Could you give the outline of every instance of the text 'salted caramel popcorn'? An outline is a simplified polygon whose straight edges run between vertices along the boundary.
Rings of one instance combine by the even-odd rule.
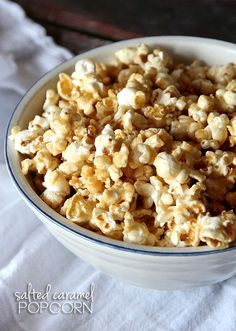
[[[72,222],[103,235],[130,243],[155,246],[174,246],[178,247],[207,245],[213,248],[224,248],[234,241],[236,236],[236,217],[235,213],[236,199],[235,181],[236,175],[236,65],[231,63],[223,66],[208,66],[198,60],[188,64],[176,64],[171,56],[161,49],[151,50],[143,44],[137,47],[122,49],[115,53],[115,59],[111,64],[96,63],[88,59],[79,60],[72,75],[61,73],[55,90],[47,90],[41,116],[36,116],[23,131],[18,127],[13,128],[11,137],[14,141],[16,150],[27,157],[21,163],[23,174],[31,176],[35,189],[44,201],[55,210]]]

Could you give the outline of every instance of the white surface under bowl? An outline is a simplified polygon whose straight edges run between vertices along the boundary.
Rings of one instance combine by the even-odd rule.
[[[14,143],[8,139],[12,127],[16,125],[26,128],[29,121],[33,119],[35,115],[41,113],[46,89],[55,88],[59,72],[71,73],[78,59],[86,57],[97,61],[108,62],[112,59],[115,51],[127,46],[136,46],[141,43],[145,43],[151,47],[159,46],[171,52],[178,59],[188,60],[199,59],[211,65],[216,64],[225,64],[231,62],[236,62],[236,45],[226,42],[202,38],[175,36],[164,36],[162,37],[151,37],[128,40],[97,48],[75,57],[56,67],[40,79],[26,94],[17,106],[9,124],[6,135],[5,148],[6,161],[10,175],[23,199],[38,217],[48,228],[53,235],[66,247],[80,257],[107,274],[141,287],[166,290],[179,289],[206,285],[224,280],[236,274],[236,247],[219,250],[212,250],[207,247],[189,248],[165,248],[140,246],[114,240],[98,234],[71,223],[44,203],[31,187],[22,173],[20,167],[20,157],[14,148]]]

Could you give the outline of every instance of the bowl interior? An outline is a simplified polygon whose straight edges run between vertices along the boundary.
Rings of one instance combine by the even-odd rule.
[[[18,125],[22,128],[26,128],[29,121],[33,119],[35,115],[42,113],[42,107],[45,97],[45,93],[47,89],[56,87],[56,83],[58,79],[58,74],[62,72],[71,73],[77,60],[82,58],[86,58],[107,63],[114,58],[114,52],[124,47],[135,46],[141,43],[146,43],[151,48],[160,47],[170,52],[177,61],[189,62],[195,59],[201,60],[210,65],[225,64],[231,62],[236,62],[236,45],[226,42],[208,39],[192,37],[171,36],[161,37],[150,37],[128,40],[100,47],[72,58],[53,69],[36,82],[21,100],[14,112],[11,119],[6,133],[5,150],[6,160],[10,174],[23,198],[35,209],[53,222],[88,239],[105,245],[109,245],[113,247],[130,251],[151,254],[198,254],[216,252],[207,247],[187,248],[170,248],[150,247],[130,244],[112,239],[92,232],[70,222],[52,209],[43,202],[29,184],[27,180],[20,170],[20,155],[14,148],[14,143],[7,138],[9,135],[13,126]],[[227,249],[217,251],[226,251]]]

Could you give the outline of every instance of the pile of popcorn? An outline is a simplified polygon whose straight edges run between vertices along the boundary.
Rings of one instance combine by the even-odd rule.
[[[190,64],[179,64],[174,62],[170,55],[160,49],[150,50],[146,45],[142,44],[137,47],[122,49],[116,52],[114,61],[110,64],[96,63],[88,59],[79,60],[75,66],[75,71],[70,75],[60,73],[56,90],[47,90],[42,114],[35,117],[24,131],[19,127],[13,127],[11,137],[14,141],[16,150],[27,157],[21,163],[23,174],[29,175],[37,192],[48,205],[72,222],[103,235],[130,243],[155,246],[174,246],[178,247],[207,245],[213,248],[225,248],[236,239],[236,185],[236,65],[231,63],[224,66],[209,66],[196,60]]]

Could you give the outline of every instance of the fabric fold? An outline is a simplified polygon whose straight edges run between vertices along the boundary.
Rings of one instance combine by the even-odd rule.
[[[4,163],[3,152],[3,141],[7,124],[15,106],[27,89],[41,76],[51,68],[72,56],[69,51],[56,45],[50,37],[46,36],[44,28],[29,20],[20,6],[10,1],[0,0],[0,7],[0,225],[0,331],[7,331],[42,331],[61,331],[70,330],[93,331],[99,330],[120,331],[132,330],[145,331],[153,330],[166,331],[182,330],[187,331],[235,331],[236,321],[236,299],[235,295],[236,277],[222,283],[204,288],[192,289],[187,291],[163,292],[138,288],[125,284],[102,273],[75,256],[54,239],[48,230],[36,217],[20,197],[9,177]],[[61,312],[54,314],[47,311],[35,314],[25,311],[17,314],[17,302],[14,293],[25,291],[29,282],[37,290],[42,292],[47,284],[51,284],[53,291],[79,292],[88,290],[90,284],[95,283],[93,313],[78,313],[68,314]]]

